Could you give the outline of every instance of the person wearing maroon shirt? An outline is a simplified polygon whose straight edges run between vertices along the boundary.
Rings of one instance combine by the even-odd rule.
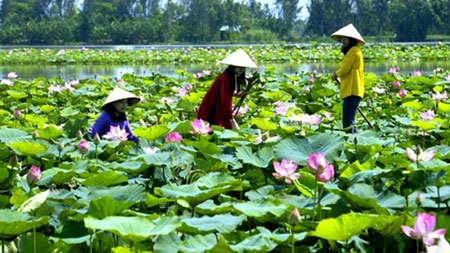
[[[117,127],[118,125],[122,129],[124,129],[128,135],[127,139],[136,143],[138,143],[138,137],[134,136],[129,122],[126,116],[125,112],[128,107],[137,103],[140,101],[140,98],[131,93],[120,88],[116,87],[109,95],[105,101],[102,106],[103,111],[89,130],[92,138],[97,134],[101,138],[110,131],[111,126]]]
[[[238,49],[220,62],[229,66],[216,78],[204,97],[197,112],[197,118],[208,122],[213,125],[217,125],[227,129],[240,129],[234,118],[232,111],[232,100],[234,96],[238,97],[243,95],[243,92],[240,90],[241,86],[245,84],[245,68],[256,68],[257,66],[247,54],[242,49]]]

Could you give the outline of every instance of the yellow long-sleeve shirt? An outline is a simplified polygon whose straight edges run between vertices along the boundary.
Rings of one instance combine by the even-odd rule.
[[[363,98],[364,94],[364,65],[363,56],[359,46],[353,46],[347,53],[342,60],[340,68],[336,71],[336,75],[341,79],[340,88],[340,98],[342,99],[351,95],[358,96]]]

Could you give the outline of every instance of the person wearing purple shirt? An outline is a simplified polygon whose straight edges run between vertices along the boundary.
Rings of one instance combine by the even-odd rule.
[[[128,134],[126,138],[131,141],[138,143],[139,139],[133,133],[125,112],[128,107],[137,103],[141,100],[138,97],[131,93],[120,88],[116,87],[110,94],[105,101],[102,106],[103,111],[92,126],[90,127],[89,132],[93,138],[97,134],[101,138],[105,135],[110,132],[111,126],[115,127],[119,127],[123,130]]]

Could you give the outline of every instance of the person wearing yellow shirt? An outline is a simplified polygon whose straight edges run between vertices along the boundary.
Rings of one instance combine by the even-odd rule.
[[[345,131],[349,133],[356,133],[357,131],[355,120],[356,113],[361,100],[364,96],[364,65],[363,56],[360,47],[366,43],[352,23],[331,34],[331,38],[343,44],[341,50],[344,55],[343,59],[339,68],[333,73],[332,78],[340,84],[340,98],[343,101],[342,106],[342,124]]]

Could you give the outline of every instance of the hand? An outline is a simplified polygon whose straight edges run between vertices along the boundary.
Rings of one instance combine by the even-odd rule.
[[[255,80],[259,79],[260,76],[258,72],[254,72],[248,79],[249,80],[247,80],[249,84],[252,84]]]
[[[237,97],[241,97],[247,94],[245,93],[247,92],[241,91],[233,94],[235,95],[233,96]]]
[[[332,79],[335,81],[338,81],[338,78],[336,73],[335,71],[332,75]]]
[[[240,128],[238,124],[235,120],[236,119],[232,119],[230,120],[232,127],[232,129],[236,129],[239,130]]]

